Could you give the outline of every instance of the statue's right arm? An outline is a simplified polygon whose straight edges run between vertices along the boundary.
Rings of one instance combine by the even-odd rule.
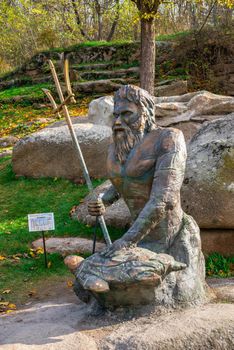
[[[111,186],[102,196],[102,197],[97,198],[94,200],[90,200],[88,203],[88,211],[91,216],[97,216],[104,215],[105,211],[105,205],[108,206],[112,204],[115,201],[119,199],[119,195],[114,186],[112,184]]]

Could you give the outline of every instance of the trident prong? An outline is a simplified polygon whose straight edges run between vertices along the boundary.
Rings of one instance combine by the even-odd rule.
[[[62,90],[53,62],[49,59],[49,64],[54,81],[59,97],[60,101],[60,105],[58,107],[53,97],[48,89],[42,89],[49,99],[52,105],[54,112],[58,114],[61,109],[63,111],[72,139],[74,145],[78,155],[85,180],[88,187],[90,193],[93,193],[94,188],[93,187],[89,174],[82,152],[71,120],[68,108],[67,107],[67,103],[73,99],[74,102],[74,95],[72,92],[69,75],[68,68],[69,70],[68,59],[66,64],[64,66],[64,72],[67,90],[68,91],[68,95],[65,99]],[[98,216],[98,221],[102,230],[104,238],[108,247],[112,244],[105,222],[105,221],[103,216]]]
[[[72,95],[72,90],[70,81],[69,68],[69,60],[66,58],[64,62],[64,78],[68,94],[69,95],[71,95],[70,102],[72,103],[76,103],[76,101],[73,94]]]
[[[61,116],[59,112],[58,107],[52,95],[50,90],[43,88],[42,89],[42,90],[46,95],[50,101],[53,109],[54,114],[57,114],[58,117],[61,118]]]

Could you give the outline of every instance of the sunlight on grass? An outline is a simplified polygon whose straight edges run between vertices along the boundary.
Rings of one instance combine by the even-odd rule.
[[[178,32],[170,34],[163,34],[156,36],[156,41],[168,41],[177,40],[183,38],[187,36],[192,33],[189,31],[185,31],[181,32]]]
[[[26,105],[2,103],[0,106],[0,137],[11,135],[22,137],[31,133],[39,130],[43,128],[51,123],[56,121],[56,119],[58,120],[53,113],[50,107],[46,107],[38,109],[36,109],[30,105]],[[92,96],[83,98],[83,97],[77,99],[77,104],[69,106],[69,109],[71,117],[87,115],[88,110],[88,106],[91,100],[92,100]],[[8,92],[9,96],[13,93],[11,89],[3,91],[4,94]],[[19,88],[15,88],[23,93],[24,87]]]
[[[48,83],[42,83],[44,84],[31,85],[27,86],[15,87],[10,88],[3,91],[0,91],[0,100],[10,98],[16,96],[20,96],[27,95],[33,97],[44,97],[44,94],[42,90],[40,89],[44,88],[48,88],[48,89],[52,87],[52,85]]]
[[[63,263],[63,258],[58,254],[48,254],[48,259],[51,264],[51,269],[45,269],[44,264],[43,255],[34,254],[30,255],[31,242],[41,237],[41,232],[29,233],[28,229],[27,214],[31,213],[54,212],[55,220],[55,230],[46,233],[46,237],[62,237],[71,236],[88,237],[92,239],[93,235],[93,228],[71,219],[69,215],[69,211],[74,205],[78,205],[88,192],[86,185],[77,185],[65,179],[50,178],[32,179],[27,179],[23,177],[16,179],[12,169],[9,157],[0,159],[0,298],[2,291],[14,288],[14,292],[11,296],[11,301],[16,302],[25,299],[29,288],[37,282],[48,276],[57,276],[70,275]],[[110,234],[113,240],[119,237],[124,232],[121,230],[110,228]],[[93,180],[95,186],[101,184],[103,180]],[[103,240],[101,231],[98,229],[98,238]],[[5,298],[4,293],[1,297]]]

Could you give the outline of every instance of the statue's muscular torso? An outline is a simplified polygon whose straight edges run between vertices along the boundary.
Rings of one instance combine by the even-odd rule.
[[[144,136],[143,140],[131,150],[125,163],[122,165],[116,160],[114,150],[114,144],[110,145],[107,164],[108,175],[112,183],[118,192],[124,199],[131,213],[131,214],[137,230],[137,222],[147,217],[147,208],[152,209],[152,206],[162,205],[166,205],[165,215],[159,223],[147,233],[141,243],[155,251],[161,251],[170,244],[181,226],[183,212],[181,208],[180,197],[180,189],[183,181],[186,158],[186,148],[183,135],[179,130],[171,128],[157,128]],[[141,211],[144,207],[144,212]]]

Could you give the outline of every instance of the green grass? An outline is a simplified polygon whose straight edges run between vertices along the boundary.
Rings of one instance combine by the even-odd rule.
[[[27,214],[31,213],[50,212],[54,212],[55,220],[55,231],[50,231],[46,233],[46,237],[58,237],[75,236],[92,238],[93,234],[93,228],[71,219],[69,215],[69,211],[74,205],[78,205],[87,193],[87,187],[84,185],[77,185],[65,179],[52,179],[44,178],[36,180],[22,177],[17,179],[13,173],[10,156],[0,159],[0,258],[0,284],[0,297],[7,298],[2,292],[7,289],[14,290],[14,293],[10,295],[11,301],[18,302],[28,293],[25,283],[27,282],[31,288],[36,282],[41,281],[46,277],[55,276],[61,276],[69,274],[63,263],[62,257],[57,254],[49,254],[48,259],[51,263],[51,269],[45,269],[44,264],[43,255],[30,252],[31,242],[41,237],[40,233],[28,233]],[[110,232],[112,239],[116,239],[121,235],[122,231],[117,229],[110,228]],[[103,180],[94,180],[94,186],[99,185]],[[99,239],[103,239],[99,228],[97,233]]]
[[[0,102],[2,101],[7,102],[8,99],[11,99],[16,96],[30,96],[30,98],[42,98],[45,96],[42,90],[42,88],[44,88],[51,89],[52,85],[48,83],[41,83],[43,84],[29,85],[18,87],[12,87],[8,89],[1,91],[0,92]]]
[[[172,41],[176,40],[175,41],[179,39],[183,38],[187,36],[192,33],[189,31],[182,31],[184,32],[179,32],[171,34],[163,34],[156,36],[156,41]]]
[[[213,253],[207,257],[206,260],[206,272],[207,276],[218,277],[229,277],[234,276],[234,256],[226,257],[225,257],[218,253]]]
[[[45,53],[54,52],[67,52],[76,51],[82,48],[91,47],[100,47],[119,46],[126,45],[134,42],[130,40],[117,40],[115,41],[92,41],[82,42],[68,47],[62,48],[56,48],[46,51],[45,52]]]
[[[71,279],[71,276],[63,262],[63,258],[58,254],[48,254],[48,260],[52,266],[48,269],[44,268],[44,257],[42,253],[30,250],[32,241],[42,237],[40,233],[29,233],[28,228],[27,217],[28,213],[54,212],[55,220],[55,230],[46,233],[46,237],[68,237],[72,236],[87,237],[91,239],[93,235],[93,228],[71,219],[69,215],[70,210],[74,205],[78,205],[87,193],[87,187],[84,185],[77,185],[65,179],[49,178],[33,179],[29,179],[22,177],[16,178],[12,170],[11,160],[10,156],[0,159],[0,300],[18,304],[26,301],[31,290],[41,284],[46,280],[52,284],[55,279],[60,280],[66,277]],[[215,252],[206,258],[206,271],[208,276],[228,277],[233,276],[233,271],[234,257],[226,258]],[[119,229],[109,228],[109,230],[112,240],[119,238],[125,231]],[[94,186],[101,184],[103,180],[94,180]],[[98,239],[103,239],[100,229],[98,231]],[[10,290],[10,295],[3,293]]]

